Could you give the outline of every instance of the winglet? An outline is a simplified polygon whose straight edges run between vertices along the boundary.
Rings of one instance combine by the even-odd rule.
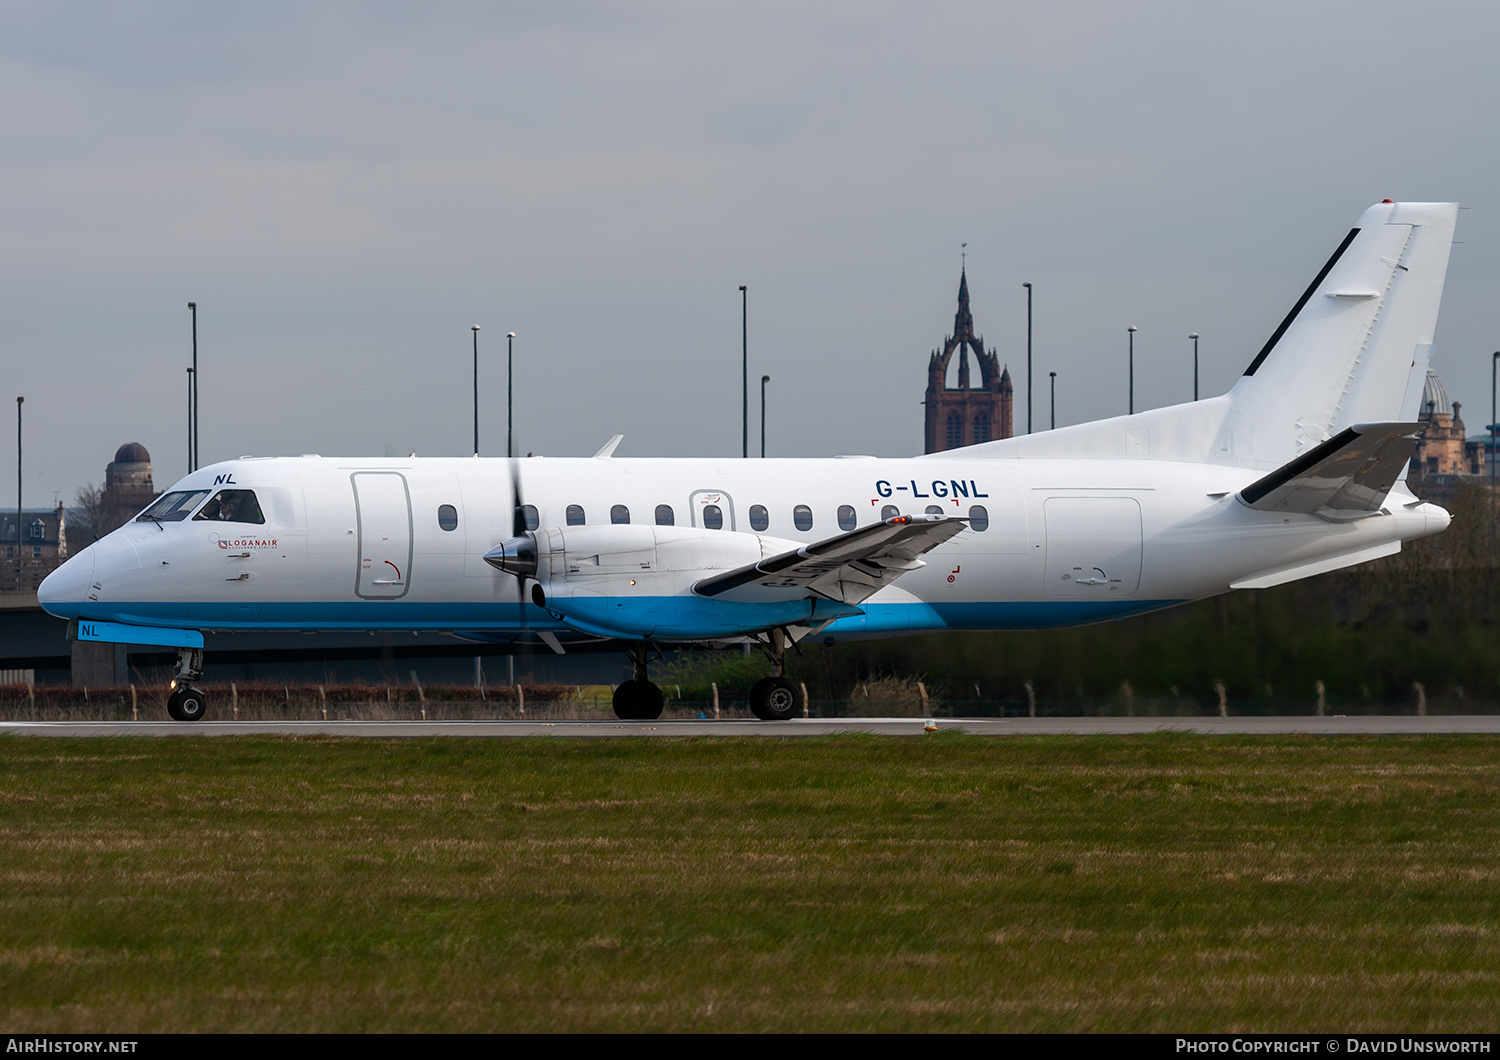
[[[614,452],[623,439],[623,434],[616,434],[607,441],[594,455],[594,459],[608,459],[612,458]]]

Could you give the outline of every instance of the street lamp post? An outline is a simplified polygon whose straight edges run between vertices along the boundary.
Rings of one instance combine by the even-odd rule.
[[[477,324],[470,327],[473,337],[473,405],[474,409],[473,422],[473,454],[476,458],[479,454],[479,402],[477,337],[481,328]]]
[[[1133,341],[1134,335],[1137,329],[1134,325],[1127,328],[1129,336],[1129,377],[1128,400],[1128,412],[1133,415]]]
[[[1196,403],[1199,399],[1199,333],[1190,333],[1188,337],[1193,341],[1193,362],[1194,368],[1193,381],[1193,399]]]
[[[513,457],[513,343],[516,333],[511,332],[507,334],[507,457]]]
[[[192,419],[193,415],[193,390],[194,370],[191,366],[186,369],[187,375],[187,443],[188,449],[187,456],[189,473],[193,472],[192,459],[193,429]]]
[[[1029,281],[1022,284],[1027,292],[1027,434],[1032,433],[1032,318],[1032,285]]]
[[[747,318],[747,285],[740,285],[739,290],[742,295],[742,457],[748,458],[748,341]]]
[[[196,470],[199,465],[198,364],[198,350],[196,326],[196,302],[189,302],[188,307],[191,313],[192,325],[192,357],[190,431],[191,436],[190,447],[190,471]]]
[[[765,458],[766,442],[766,386],[772,378],[768,375],[763,375],[761,383],[761,458]]]
[[[16,520],[17,562],[17,590],[22,589],[20,574],[24,559],[22,529],[22,489],[23,475],[22,452],[22,408],[25,398],[19,395],[16,399],[17,405],[17,516]]]
[[[1495,449],[1497,437],[1496,408],[1496,366],[1500,361],[1500,351],[1495,351],[1492,356],[1492,413],[1489,428],[1488,451],[1487,455],[1489,463],[1491,520],[1490,525],[1491,558],[1493,561],[1493,545],[1496,525],[1495,470],[1496,453]]]
[[[1055,384],[1057,373],[1056,371],[1049,371],[1051,391],[1051,429],[1055,429]]]

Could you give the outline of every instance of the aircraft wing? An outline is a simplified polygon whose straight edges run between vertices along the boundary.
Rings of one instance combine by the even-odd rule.
[[[1349,511],[1378,511],[1416,447],[1425,423],[1395,423],[1355,424],[1242,490],[1239,497],[1251,508],[1267,511],[1310,513],[1326,509]]]
[[[699,581],[692,590],[700,596],[748,602],[762,602],[815,595],[850,604],[858,604],[906,572],[924,566],[920,556],[960,533],[968,524],[964,518],[935,515],[899,516]]]

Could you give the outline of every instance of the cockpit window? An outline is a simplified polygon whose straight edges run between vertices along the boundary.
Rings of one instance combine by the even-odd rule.
[[[264,524],[265,520],[255,495],[252,490],[226,489],[218,493],[193,517],[195,521],[207,520],[254,524]]]
[[[208,494],[208,490],[170,492],[159,498],[138,517],[137,521],[175,522],[185,519],[191,512]]]

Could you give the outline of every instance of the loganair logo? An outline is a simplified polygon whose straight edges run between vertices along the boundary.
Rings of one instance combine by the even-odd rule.
[[[237,485],[233,479],[232,473],[216,475],[214,482],[214,486],[223,485]]]
[[[222,538],[217,535],[212,536],[220,550],[239,549],[246,549],[250,550],[263,549],[278,549],[278,540],[273,538]]]

